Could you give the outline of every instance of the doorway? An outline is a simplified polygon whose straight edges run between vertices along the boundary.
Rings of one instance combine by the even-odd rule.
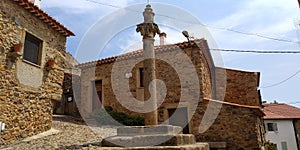
[[[171,125],[178,126],[182,127],[183,131],[182,130],[183,134],[189,134],[189,130],[188,115],[188,111],[187,107],[182,107],[180,108],[174,108],[168,109],[169,123]],[[172,119],[171,117],[172,115]]]
[[[102,80],[97,80],[93,82],[95,83],[91,85],[93,85],[92,103],[92,108],[93,112],[94,110],[102,108]]]

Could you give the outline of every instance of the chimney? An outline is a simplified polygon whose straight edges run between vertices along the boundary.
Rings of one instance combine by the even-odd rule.
[[[163,32],[159,34],[160,40],[160,45],[165,45],[165,41],[167,34],[164,32]]]
[[[34,5],[40,8],[40,4],[41,0],[30,0],[28,1],[34,4]]]

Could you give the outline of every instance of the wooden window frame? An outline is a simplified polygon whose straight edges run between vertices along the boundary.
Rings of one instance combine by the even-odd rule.
[[[277,123],[266,123],[266,127],[267,131],[275,132],[279,132],[278,131]]]
[[[43,41],[37,37],[27,32],[26,32],[24,40],[23,57],[22,56],[23,61],[27,62],[33,65],[40,66],[41,66],[41,61],[43,45]],[[37,44],[38,49],[36,50],[29,50],[27,45],[30,40],[33,44]],[[35,52],[34,54],[35,54],[37,58],[33,58],[36,60],[34,60],[28,57],[28,53],[32,53]]]

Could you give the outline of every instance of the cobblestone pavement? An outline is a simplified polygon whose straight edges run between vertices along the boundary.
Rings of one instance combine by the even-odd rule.
[[[93,127],[93,129],[96,129],[99,137],[81,120],[66,116],[59,116],[55,115],[53,118],[52,128],[62,131],[57,134],[41,138],[27,142],[23,142],[16,144],[8,146],[5,150],[37,150],[60,149],[85,149],[89,145],[97,145],[101,142],[102,138],[114,135],[116,134],[116,128],[110,127]]]

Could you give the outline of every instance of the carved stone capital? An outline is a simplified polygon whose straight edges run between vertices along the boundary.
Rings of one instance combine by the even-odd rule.
[[[158,25],[154,23],[140,23],[142,24],[138,24],[136,30],[138,32],[140,32],[144,39],[147,38],[154,38],[156,34],[160,34],[160,31]]]

